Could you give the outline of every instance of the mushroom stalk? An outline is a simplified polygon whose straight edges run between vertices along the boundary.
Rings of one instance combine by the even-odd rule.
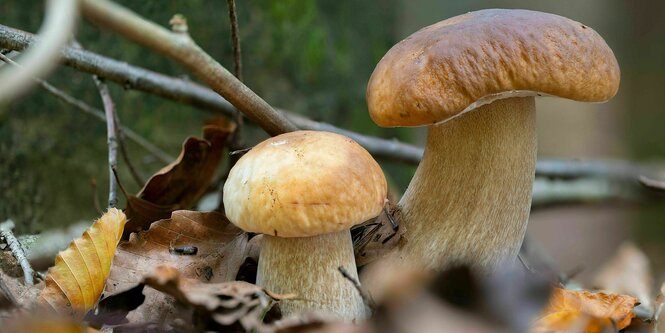
[[[535,97],[518,97],[495,101],[447,122],[430,127],[424,156],[407,190],[399,203],[399,220],[405,229],[406,241],[397,254],[401,260],[437,270],[441,270],[455,264],[465,264],[484,270],[491,271],[506,261],[512,261],[517,255],[525,234],[530,207],[537,148],[535,129]]]
[[[299,295],[294,299],[280,300],[280,309],[285,316],[316,310],[333,315],[345,320],[359,320],[367,317],[367,311],[360,295],[352,283],[339,272],[338,267],[342,266],[357,280],[357,273],[350,231],[343,231],[309,237],[286,238],[264,235],[258,266],[257,279],[257,285],[277,293],[295,293]]]

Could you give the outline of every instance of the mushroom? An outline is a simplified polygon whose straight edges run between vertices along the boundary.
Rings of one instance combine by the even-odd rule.
[[[333,133],[309,131],[296,131],[271,138],[257,145],[241,158],[232,169],[224,186],[224,207],[229,220],[245,231],[264,234],[258,265],[257,284],[276,293],[298,293],[298,298],[281,301],[280,306],[283,314],[288,315],[313,310],[318,310],[345,320],[364,319],[368,314],[362,299],[352,283],[337,269],[342,266],[354,280],[358,278],[350,232],[350,227],[380,214],[387,195],[387,182],[380,167],[367,151],[350,138]]]
[[[390,260],[406,261],[437,270],[456,264],[466,264],[490,272],[506,261],[515,260],[523,240],[529,215],[536,157],[535,96],[548,95],[586,102],[599,102],[609,100],[618,91],[620,71],[613,53],[601,36],[585,25],[557,15],[525,10],[488,9],[457,16],[421,29],[393,47],[378,64],[369,81],[366,95],[371,118],[382,127],[429,125],[425,152],[416,172],[398,205],[397,219],[405,229],[404,242]]]

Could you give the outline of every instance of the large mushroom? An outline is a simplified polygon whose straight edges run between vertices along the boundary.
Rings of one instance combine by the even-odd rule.
[[[522,243],[529,215],[536,157],[535,96],[548,95],[586,102],[603,102],[614,96],[618,89],[620,72],[612,51],[601,37],[588,26],[557,15],[525,10],[488,9],[457,16],[424,28],[397,44],[380,60],[369,81],[366,95],[371,118],[382,127],[429,125],[425,153],[408,188],[398,204],[398,220],[405,229],[405,241],[392,259],[416,264],[433,269],[443,269],[453,264],[467,264],[489,272],[507,260],[514,260]]]
[[[230,221],[245,231],[264,234],[258,265],[257,284],[277,293],[298,293],[298,298],[281,301],[280,306],[283,314],[288,315],[313,310],[319,310],[346,320],[362,319],[368,315],[360,295],[352,283],[341,274],[337,267],[342,267],[356,280],[357,272],[349,227],[379,215],[384,205],[387,192],[387,184],[381,168],[366,150],[349,138],[334,133],[307,131],[297,131],[273,137],[254,147],[235,164],[226,180],[223,197],[226,214]]]

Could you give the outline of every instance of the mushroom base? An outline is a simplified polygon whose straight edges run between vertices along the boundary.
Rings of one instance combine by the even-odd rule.
[[[430,127],[424,156],[407,190],[399,203],[398,220],[405,229],[405,242],[396,254],[399,262],[403,260],[437,270],[442,270],[452,265],[464,264],[490,272],[506,261],[512,261],[517,255],[525,234],[530,209],[537,148],[535,128],[535,101],[532,96],[499,100],[480,107],[448,122]]]
[[[344,231],[311,237],[295,238],[282,238],[268,235],[264,235],[258,266],[257,279],[257,285],[277,293],[296,293],[298,298],[280,301],[280,307],[282,314],[286,316],[314,310],[320,311],[337,317],[344,320],[358,320],[366,318],[368,313],[360,295],[351,282],[342,276],[337,267],[344,267],[353,278],[358,279],[350,231]]]

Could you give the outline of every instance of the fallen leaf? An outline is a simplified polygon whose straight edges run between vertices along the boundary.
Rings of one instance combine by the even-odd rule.
[[[157,221],[151,225],[149,230],[132,234],[129,241],[124,241],[119,244],[106,287],[106,294],[111,295],[134,286],[139,283],[158,266],[165,264],[175,267],[183,277],[206,282],[223,282],[235,280],[240,266],[249,255],[256,255],[255,246],[249,246],[248,235],[229,222],[222,214],[215,212],[206,213],[193,211],[174,211],[170,219]],[[145,290],[146,301],[136,310],[129,313],[128,320],[134,322],[170,320],[176,312],[173,300],[153,290]],[[187,255],[177,251],[184,248],[196,248],[196,253]]]
[[[583,322],[584,332],[589,333],[601,333],[603,328],[615,326],[620,330],[628,326],[634,317],[633,309],[639,302],[637,298],[628,295],[597,293],[586,291],[575,291],[556,288],[553,292],[548,307],[536,323],[533,332],[551,332],[566,331],[573,326]]]
[[[143,294],[144,284],[140,284],[135,287],[117,294],[105,298],[99,301],[98,305],[94,312],[93,311],[89,312],[83,320],[94,327],[100,327],[112,325],[119,325],[127,322],[126,317],[129,312],[134,310],[140,306],[145,301],[145,297]]]
[[[600,269],[594,280],[594,286],[600,289],[610,292],[630,295],[638,298],[641,302],[640,306],[651,309],[653,304],[653,292],[652,288],[653,282],[649,260],[645,254],[633,244],[629,242],[623,244],[619,249],[616,255]]]
[[[122,238],[127,239],[130,233],[147,229],[152,222],[169,217],[172,211],[189,208],[204,194],[213,178],[219,164],[222,159],[224,146],[229,136],[235,129],[235,124],[221,119],[217,123],[204,126],[203,131],[204,139],[189,137],[183,144],[179,157],[173,162],[155,173],[146,183],[136,196],[129,196],[126,212],[129,220]]]
[[[23,273],[18,263],[10,251],[0,251],[0,321],[5,317],[8,312],[18,307],[30,307],[37,298],[40,290],[43,286],[43,282],[34,286],[25,285]]]
[[[49,306],[58,313],[66,314],[74,318],[80,319],[91,309],[96,305],[101,295],[108,276],[116,248],[122,234],[123,228],[127,219],[121,210],[111,208],[78,238],[71,242],[68,248],[57,255],[53,266],[48,270],[45,280],[45,287],[40,294],[40,301],[44,304]]]
[[[356,226],[351,229],[353,240],[356,263],[359,268],[370,263],[389,254],[393,249],[397,247],[404,233],[404,228],[399,226],[396,221],[398,220],[397,211],[395,206],[390,200],[386,207],[379,216]]]
[[[199,323],[204,326],[199,329],[209,329],[210,321],[226,329],[239,325],[246,331],[262,327],[262,315],[267,311],[274,301],[287,298],[294,295],[278,295],[250,283],[239,281],[234,281],[218,283],[204,283],[200,281],[183,277],[175,267],[167,265],[162,265],[156,267],[144,277],[142,283],[166,294],[171,296],[183,304],[194,309],[194,314],[198,318],[187,321],[191,323]]]

